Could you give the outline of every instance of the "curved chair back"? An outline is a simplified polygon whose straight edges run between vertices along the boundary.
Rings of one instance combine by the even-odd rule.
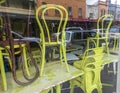
[[[97,67],[102,65],[102,61],[104,54],[104,47],[96,47],[98,48],[87,49],[84,54],[83,57],[83,59],[81,63],[82,65],[81,64],[82,68],[86,68],[88,66],[92,66],[90,65]]]
[[[109,30],[113,20],[113,15],[107,14],[102,16],[98,19],[97,24],[97,32],[96,37],[88,38],[87,43],[87,49],[89,49],[90,45],[90,43],[93,43],[94,45],[94,47],[100,47],[101,46],[103,41],[105,42],[105,46],[107,54],[109,55],[109,49],[108,44],[109,44],[108,40],[109,36],[108,38],[109,32]],[[105,21],[107,21],[107,25],[105,27]],[[106,29],[103,28],[107,27],[106,28]],[[101,33],[100,31],[101,28]]]
[[[98,19],[97,24],[97,36],[96,34],[97,40],[97,48],[99,45],[99,39],[102,38],[106,37],[105,40],[108,40],[109,30],[113,20],[114,16],[110,14],[107,14],[102,16]],[[108,21],[108,23],[106,27],[105,26],[105,21]],[[101,33],[100,31],[101,28]],[[101,27],[100,28],[100,26],[101,26]],[[107,29],[104,29],[105,28]]]
[[[66,9],[62,6],[53,4],[47,4],[39,7],[38,8],[36,11],[36,20],[38,24],[40,32],[40,36],[41,42],[40,41],[41,55],[42,55],[41,60],[41,67],[40,74],[42,77],[42,73],[44,68],[45,60],[46,62],[45,57],[46,53],[50,53],[47,51],[46,52],[46,47],[48,47],[52,49],[54,48],[50,46],[54,46],[59,45],[60,47],[59,46],[60,50],[59,48],[60,52],[59,50],[60,58],[60,62],[63,62],[63,59],[66,65],[67,71],[69,71],[69,68],[67,62],[66,53],[65,38],[66,40],[65,35],[65,29],[67,22],[68,18],[68,14]],[[52,30],[51,32],[48,26],[47,21],[45,18],[46,11],[47,13],[49,9],[50,10],[54,10],[52,9],[59,11],[60,16],[59,14],[59,16],[60,20],[58,25],[57,34],[60,33],[60,35],[56,35],[56,36],[54,39],[52,36]],[[41,23],[40,16],[43,21]],[[40,15],[41,13],[41,17]],[[62,31],[61,29],[62,27]]]
[[[84,75],[74,79],[70,81],[70,86],[71,88],[70,93],[73,93],[74,89],[74,85],[75,87],[76,85],[81,88],[84,92],[85,93],[92,93],[93,90],[96,89],[98,90],[98,93],[102,93],[102,87],[100,75],[101,75],[102,65],[103,61],[102,61],[104,54],[103,49],[105,47],[96,47],[98,48],[87,49],[84,54],[82,61],[80,61],[74,62],[74,66],[78,68],[79,69],[85,70],[84,71]]]
[[[61,35],[61,41],[64,42],[65,40],[65,32],[64,32],[67,22],[68,18],[68,14],[65,8],[62,6],[51,4],[46,4],[48,5],[44,5],[38,8],[36,12],[36,18],[40,31],[40,37],[42,41],[42,43],[49,42],[49,43],[53,41],[52,40],[51,38],[52,38],[50,30],[48,27],[48,25],[45,19],[45,15],[46,11],[51,10],[49,9],[54,9],[58,11],[59,11],[60,16],[60,20],[58,26],[57,33],[60,33],[60,30],[61,32],[62,37]],[[40,19],[39,14],[41,11],[41,17],[43,20],[43,24],[44,22],[43,26],[41,21],[40,23],[40,21],[39,17]],[[59,35],[56,35],[57,41],[55,42],[59,43],[60,42],[59,37]],[[62,14],[65,13],[65,16]],[[44,37],[47,36],[47,39]],[[64,23],[62,22],[64,19]],[[61,29],[60,28],[62,27],[62,32]],[[43,28],[44,25],[45,28]],[[46,34],[45,32],[46,29]],[[63,28],[62,26],[63,24]]]

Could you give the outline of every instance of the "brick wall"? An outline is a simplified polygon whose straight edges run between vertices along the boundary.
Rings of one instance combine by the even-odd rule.
[[[72,7],[72,16],[70,16],[68,17],[75,18],[80,18],[85,19],[86,15],[86,0],[37,0],[37,6],[43,5],[42,4],[42,2],[44,2],[48,4],[56,4],[64,6],[67,10],[68,7]],[[52,17],[56,16],[55,13],[55,11],[50,11],[52,12],[48,12],[48,16],[52,16]],[[81,8],[82,10],[82,16],[79,16],[78,13],[78,8]]]

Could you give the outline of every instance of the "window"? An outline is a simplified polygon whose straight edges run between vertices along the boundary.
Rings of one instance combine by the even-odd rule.
[[[103,11],[102,8],[100,14],[101,12],[101,17],[103,15]]]
[[[77,32],[79,33],[74,33],[74,40],[78,40],[81,39],[81,32]]]
[[[46,2],[42,2],[42,5],[46,5],[47,3]],[[45,14],[47,15],[48,13],[46,10]],[[43,10],[44,10],[44,9],[43,8]]]
[[[66,31],[66,40],[70,40],[70,33],[67,33]]]
[[[117,16],[117,20],[118,18],[120,21],[120,14],[118,14]]]
[[[101,16],[106,14],[106,13],[105,9],[101,9]]]
[[[78,11],[78,16],[82,17],[82,8],[79,8]]]
[[[56,8],[55,10],[55,14],[58,15],[60,14],[58,10]]]
[[[19,8],[23,8],[28,9],[29,8],[29,4],[28,1],[24,0],[7,0],[9,6],[12,7]]]
[[[68,7],[68,15],[71,16],[72,16],[72,7]]]
[[[93,15],[93,13],[89,13],[89,18],[93,18],[94,13]]]
[[[104,11],[104,16],[106,13],[105,8],[103,11]]]

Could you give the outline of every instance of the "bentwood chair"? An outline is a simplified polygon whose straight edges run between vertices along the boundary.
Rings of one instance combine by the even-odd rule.
[[[1,41],[0,42],[1,42],[0,49],[0,68],[2,79],[3,86],[3,90],[5,90],[6,92],[7,88],[7,84],[5,70],[4,64],[7,64],[5,63],[4,62],[3,56],[6,56],[8,59],[9,64],[12,69],[11,59],[10,61],[10,55],[6,49],[4,48],[2,44],[4,43],[5,45],[6,40],[5,42],[6,38],[6,37],[2,35],[1,37]],[[21,52],[24,54],[22,54],[24,58],[24,62],[26,63],[24,63],[25,69],[27,75],[30,76],[29,70],[28,67],[26,57],[27,59],[26,54],[26,48],[25,44],[23,44],[21,45],[23,52]],[[14,47],[14,49],[18,51],[15,51],[15,54],[16,55],[21,53],[20,49],[18,48],[20,48],[19,45],[20,44],[15,44]],[[3,22],[3,20],[1,16],[0,18],[0,24],[1,28],[0,29],[2,30],[0,30],[3,34],[5,32],[2,32]],[[10,49],[10,47],[11,46],[7,45],[7,42],[5,47],[8,49]]]
[[[88,38],[87,43],[87,48],[89,49],[91,41],[93,44],[94,42],[95,47],[99,47],[100,46],[100,42],[101,40],[105,42],[106,50],[106,51],[109,55],[109,50],[108,46],[109,42],[108,43],[109,37],[108,39],[109,35],[109,30],[113,20],[113,15],[107,14],[102,16],[98,19],[97,24],[97,32],[96,37],[92,37]],[[101,28],[101,32],[100,30]],[[107,29],[104,29],[105,28]]]
[[[62,62],[64,61],[68,72],[69,70],[69,69],[66,57],[66,53],[65,38],[65,29],[67,22],[68,18],[68,14],[66,9],[62,6],[53,4],[45,4],[47,5],[43,5],[39,7],[38,8],[36,11],[36,20],[38,24],[40,32],[40,37],[41,41],[39,45],[41,49],[41,65],[40,76],[42,76],[43,71],[45,62],[46,62],[45,57],[46,53],[47,53],[49,52],[45,50],[47,49],[45,48],[55,46],[59,46],[60,60]],[[58,26],[57,33],[61,33],[61,35],[60,36],[56,36],[56,38],[52,38],[52,35],[51,35],[53,31],[50,30],[48,26],[47,22],[45,18],[46,13],[51,13],[49,12],[55,10],[53,11],[57,10],[59,13],[59,18],[60,20]],[[40,19],[41,17],[42,21]]]
[[[102,59],[104,55],[103,49],[104,51],[103,47],[99,47],[97,48],[87,49],[84,54],[83,59],[80,61],[73,62],[75,63],[73,64],[76,68],[81,69],[84,71],[84,75],[76,78],[70,81],[70,93],[74,93],[74,87],[76,86],[81,88],[84,92],[85,93],[93,93],[91,92],[95,90],[93,89],[97,89],[98,93],[102,93],[102,87],[101,78],[102,62],[103,62]]]

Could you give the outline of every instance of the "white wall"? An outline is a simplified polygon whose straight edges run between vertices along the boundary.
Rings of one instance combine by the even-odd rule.
[[[96,5],[87,5],[86,8],[86,18],[88,18],[90,17],[90,13],[93,13],[93,18],[89,18],[91,19],[97,19],[98,17],[98,6]]]

